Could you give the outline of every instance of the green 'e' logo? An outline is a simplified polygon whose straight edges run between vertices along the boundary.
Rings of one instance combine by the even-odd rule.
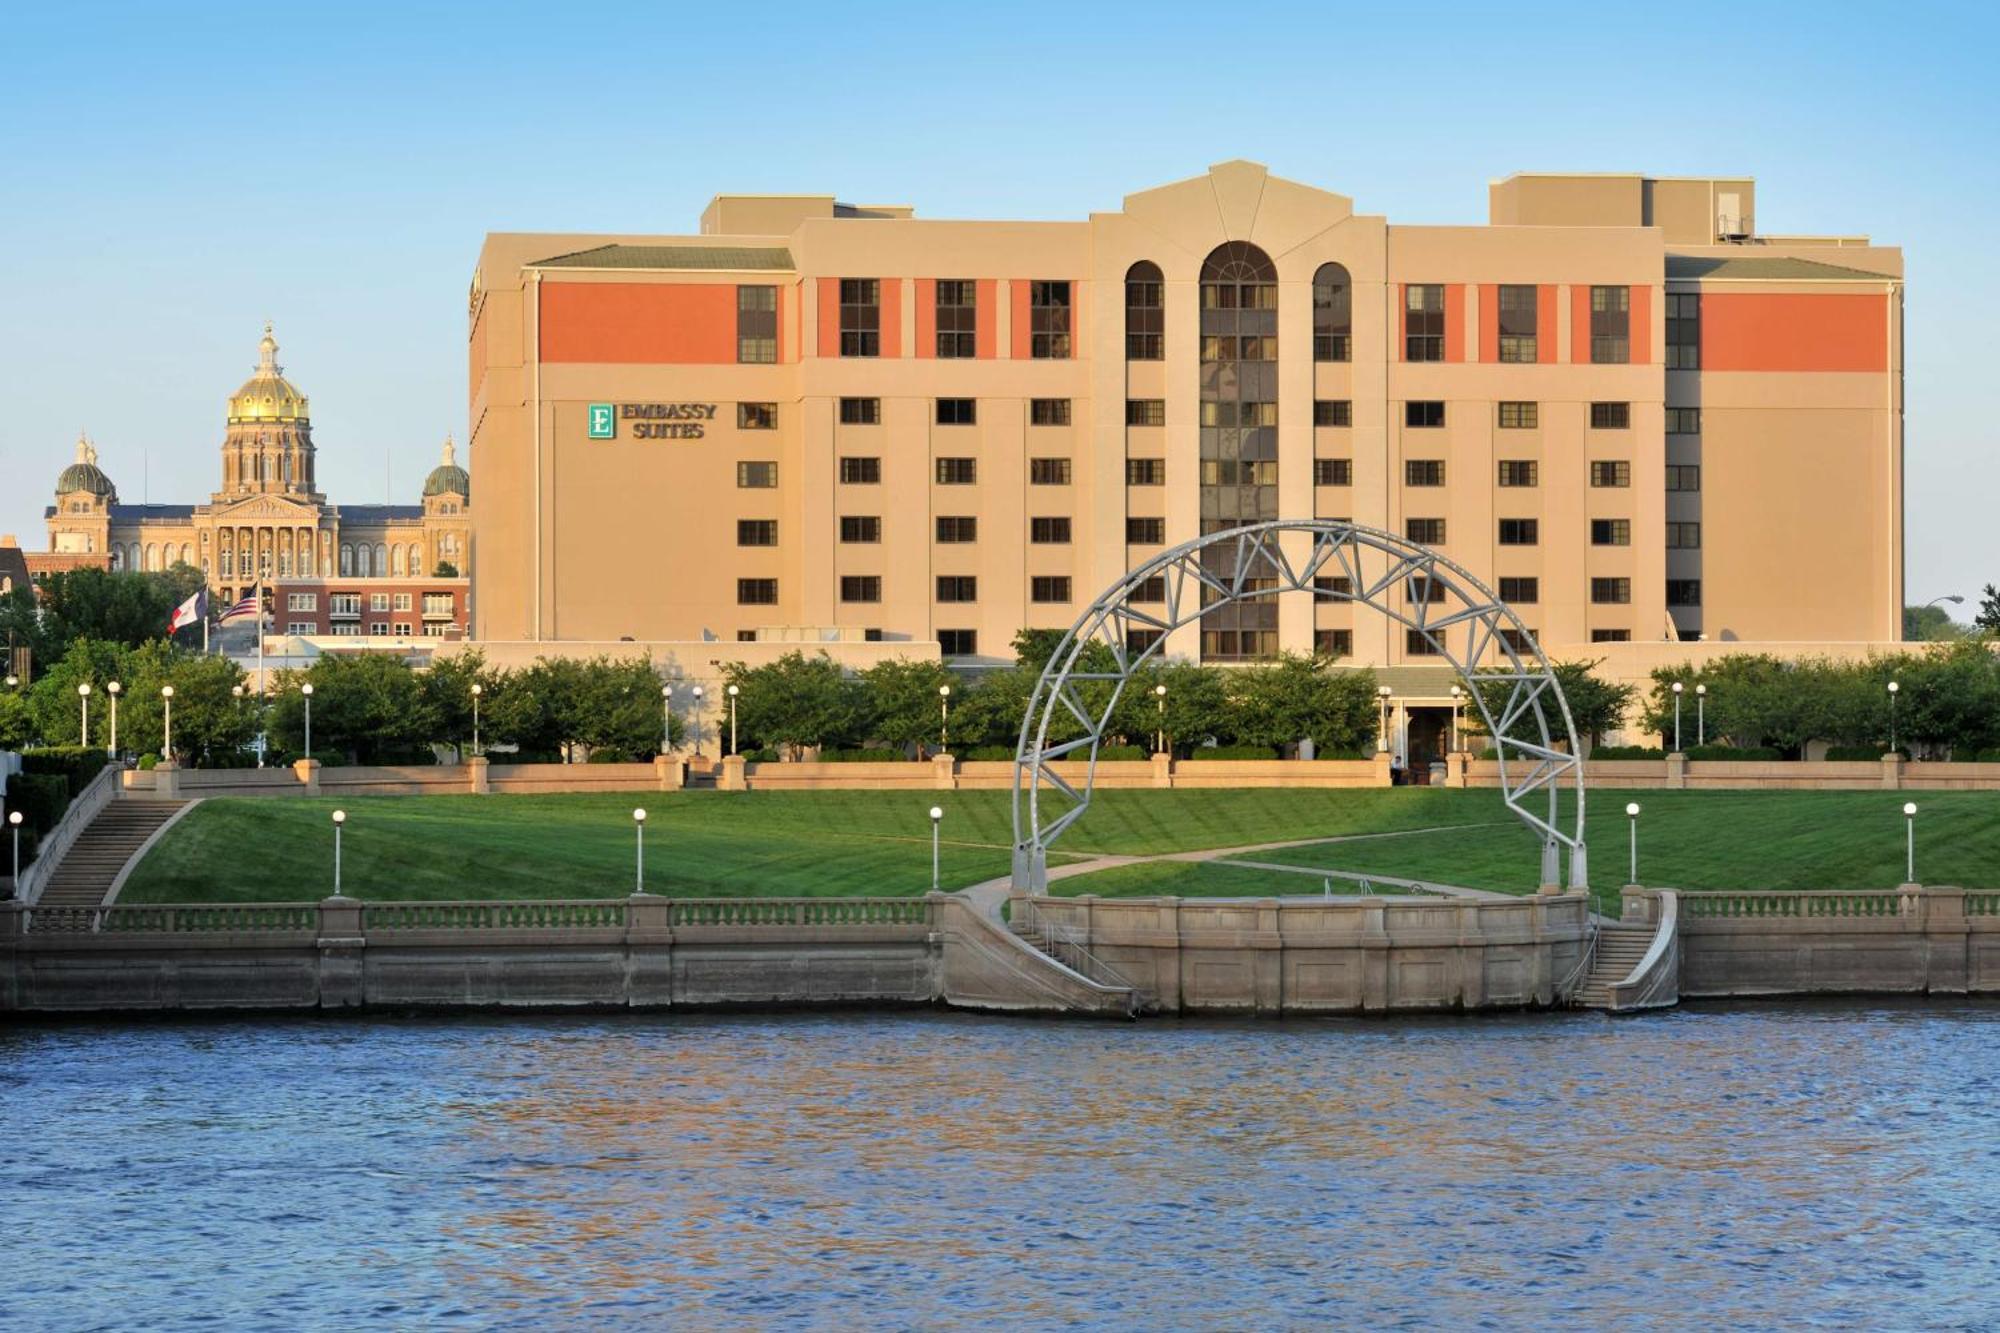
[[[615,437],[615,419],[613,405],[608,403],[593,403],[588,406],[588,439],[611,439]]]

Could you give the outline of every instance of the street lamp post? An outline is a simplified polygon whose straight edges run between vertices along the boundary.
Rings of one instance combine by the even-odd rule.
[[[1460,685],[1453,685],[1450,692],[1453,700],[1453,724],[1451,742],[1451,749],[1453,753],[1459,752],[1461,747],[1462,723],[1462,712],[1465,692]]]
[[[1903,807],[1906,823],[1906,883],[1917,883],[1914,869],[1914,817],[1918,808],[1914,802],[1906,802]]]
[[[698,759],[702,754],[701,746],[702,742],[702,707],[704,696],[703,686],[697,685],[692,688],[695,722],[694,727],[695,755]]]
[[[940,753],[948,752],[948,712],[951,689],[950,684],[940,684],[939,689],[941,716],[940,739]]]
[[[1683,683],[1679,681],[1674,681],[1671,687],[1674,700],[1674,753],[1682,753],[1681,716],[1681,700],[1684,688]]]
[[[730,726],[730,743],[728,753],[733,756],[738,753],[737,722],[737,700],[739,693],[739,687],[731,683],[727,688],[727,694],[729,702]]]
[[[88,704],[92,686],[87,682],[81,682],[77,687],[77,692],[80,700],[81,718],[80,747],[87,747],[89,743],[88,738]]]
[[[473,716],[473,752],[475,757],[479,757],[483,754],[480,741],[480,704],[484,686],[475,680],[470,687]]]
[[[1154,691],[1157,706],[1158,722],[1156,740],[1156,753],[1164,753],[1166,749],[1164,721],[1164,703],[1169,689],[1163,682],[1155,686]]]
[[[1697,726],[1697,742],[1698,748],[1705,745],[1705,697],[1708,689],[1705,684],[1697,684],[1695,689],[1697,700],[1698,721]]]
[[[311,742],[312,698],[315,687],[308,681],[301,686],[301,691],[304,698],[304,739],[305,757],[309,759],[313,754]]]
[[[1631,802],[1626,805],[1625,809],[1629,819],[1629,849],[1630,861],[1628,882],[1638,885],[1637,862],[1637,819],[1641,809],[1639,803]]]
[[[634,820],[636,835],[635,870],[635,893],[644,893],[643,862],[643,836],[647,812],[642,806],[633,809],[632,816]]]
[[[23,819],[22,813],[17,810],[9,812],[7,818],[12,834],[12,878],[10,882],[10,897],[18,892],[18,883],[20,868],[20,830]]]
[[[662,733],[660,752],[663,756],[669,753],[670,748],[671,716],[671,699],[672,689],[671,685],[663,685],[661,690],[662,702]]]
[[[341,897],[341,836],[346,817],[345,810],[335,809],[331,816],[334,827],[333,897]]]
[[[171,729],[171,705],[175,692],[174,685],[162,685],[161,694],[163,705],[163,758],[171,762],[173,753]]]
[[[110,701],[110,731],[107,752],[115,756],[118,752],[118,701],[122,691],[122,684],[115,680],[108,683],[106,688]]]
[[[1377,693],[1379,702],[1380,724],[1378,735],[1378,753],[1386,752],[1390,749],[1389,728],[1389,701],[1392,694],[1391,687],[1384,685],[1378,687]]]
[[[943,812],[940,806],[932,806],[929,811],[932,831],[932,873],[931,888],[933,892],[940,891],[940,828]]]
[[[1892,753],[1897,751],[1896,734],[1896,705],[1900,687],[1899,682],[1892,680],[1887,685],[1887,692],[1889,697],[1890,727],[1890,749]]]

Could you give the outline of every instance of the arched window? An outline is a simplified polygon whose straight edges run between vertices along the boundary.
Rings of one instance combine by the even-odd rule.
[[[354,563],[354,549],[350,544],[342,543],[339,550],[339,573],[344,577],[353,575]]]
[[[1315,272],[1313,287],[1313,352],[1315,361],[1346,362],[1351,360],[1352,290],[1349,272],[1340,263],[1326,263]]]
[[[378,575],[387,575],[389,568],[386,549],[384,545],[378,543],[375,548],[375,570]]]
[[[401,576],[403,572],[402,549],[400,545],[390,546],[390,560],[388,573],[394,576]]]
[[[155,544],[149,543],[145,547],[143,568],[147,571],[155,571],[159,568],[157,548]]]
[[[357,548],[357,559],[356,572],[357,576],[366,577],[372,574],[371,553],[371,547],[364,543]]]
[[[424,573],[421,543],[414,543],[409,546],[408,559],[408,572],[414,576],[420,576]]]
[[[1200,522],[1203,535],[1278,517],[1278,291],[1275,267],[1262,249],[1236,240],[1216,248],[1204,262],[1200,282]],[[1274,656],[1278,650],[1276,597],[1261,597],[1219,606],[1202,617],[1201,649],[1204,660],[1246,660]],[[1251,587],[1277,587],[1276,569],[1247,571]],[[1233,547],[1222,543],[1203,551],[1203,562],[1233,560]],[[1217,563],[1216,573],[1226,578],[1232,572]]]
[[[1162,272],[1156,264],[1142,260],[1132,265],[1125,276],[1127,360],[1163,360],[1164,309]]]
[[[189,543],[182,543],[180,547],[179,559],[182,564],[191,566],[193,562],[192,557],[192,549]]]

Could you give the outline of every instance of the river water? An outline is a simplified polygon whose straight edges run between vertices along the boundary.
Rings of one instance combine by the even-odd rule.
[[[2000,1323],[2000,1005],[1860,1003],[1691,1009],[1633,1019],[1556,1015],[1276,1023],[1027,1021],[943,1013],[285,1019],[32,1024],[0,1031],[1,1324],[24,1327],[680,1326],[1426,1326],[1976,1326]]]

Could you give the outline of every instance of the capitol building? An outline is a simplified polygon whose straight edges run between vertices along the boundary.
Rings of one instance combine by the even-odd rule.
[[[78,440],[75,459],[57,478],[55,504],[47,509],[48,551],[64,562],[152,572],[180,563],[202,570],[213,596],[226,605],[261,582],[268,592],[273,581],[345,578],[428,578],[469,573],[471,531],[468,472],[456,463],[453,441],[446,439],[440,463],[427,476],[419,504],[335,505],[318,487],[308,399],[285,375],[277,360],[278,345],[267,323],[255,372],[229,397],[219,487],[200,504],[124,504],[88,437]]]

